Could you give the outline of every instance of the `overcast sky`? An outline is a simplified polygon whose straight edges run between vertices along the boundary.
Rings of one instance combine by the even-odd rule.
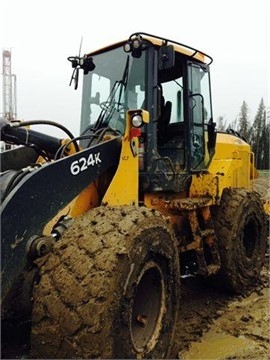
[[[165,0],[161,1],[143,0],[126,1],[106,0],[0,0],[0,49],[7,48],[12,50],[12,72],[17,78],[17,106],[18,118],[26,120],[40,119],[55,120],[66,126],[77,136],[79,131],[81,88],[76,91],[69,85],[72,69],[66,57],[78,54],[81,37],[83,37],[82,52],[83,54],[128,37],[131,33],[141,31],[165,37],[194,47],[212,56],[214,60],[211,70],[214,119],[223,115],[228,122],[233,121],[238,115],[244,99],[248,105],[250,120],[253,122],[261,97],[269,107],[270,61],[270,5],[268,0]],[[1,74],[2,72],[2,55],[1,57]],[[79,82],[82,86],[82,75]]]

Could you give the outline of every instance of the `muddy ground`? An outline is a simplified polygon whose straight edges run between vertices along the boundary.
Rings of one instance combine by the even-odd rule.
[[[174,345],[171,354],[171,358],[186,360],[204,360],[213,359],[217,360],[246,359],[254,359],[263,360],[270,359],[270,296],[269,283],[270,276],[269,263],[269,253],[268,251],[261,277],[261,281],[252,292],[243,296],[234,296],[214,290],[205,285],[203,281],[194,277],[182,278],[182,296]],[[1,359],[29,358],[29,352],[26,335],[29,324],[25,324],[16,332],[9,333],[9,342],[2,347]],[[255,182],[255,189],[265,197],[269,197],[270,187],[268,173],[262,173],[261,177]],[[10,330],[2,327],[2,331]]]
[[[204,283],[197,278],[192,278],[182,279],[182,300],[180,306],[180,313],[173,351],[171,356],[183,360],[206,360],[210,359],[221,360],[235,359],[240,360],[245,359],[270,360],[270,290],[269,247],[268,247],[265,264],[261,274],[261,281],[253,291],[244,296],[232,296],[209,289]],[[263,198],[270,198],[270,172],[262,172],[260,177],[254,183],[255,190],[259,192]]]
[[[252,359],[265,360],[270,359],[269,326],[269,266],[265,266],[262,273],[261,283],[257,286],[255,290],[245,296],[229,296],[210,289],[197,279],[188,279],[182,282],[182,288],[183,298],[180,307],[180,314],[172,356],[184,360],[204,360],[213,359],[217,360],[234,359],[240,360],[245,359],[251,360]]]

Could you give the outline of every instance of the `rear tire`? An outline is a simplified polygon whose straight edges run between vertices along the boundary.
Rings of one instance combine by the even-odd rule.
[[[137,358],[167,358],[172,343],[178,308],[180,276],[178,254],[173,235],[163,217],[156,212],[145,208],[126,207],[103,207],[97,208],[76,219],[55,247],[53,254],[49,255],[41,270],[41,279],[35,291],[32,318],[32,334],[31,338],[32,354],[33,358]]]
[[[266,232],[266,219],[262,204],[257,193],[243,189],[225,189],[222,196],[221,202],[216,215],[214,217],[214,224],[217,237],[221,260],[221,269],[219,273],[211,279],[215,286],[239,294],[254,287],[259,279],[261,270],[264,263],[265,257],[267,239]]]

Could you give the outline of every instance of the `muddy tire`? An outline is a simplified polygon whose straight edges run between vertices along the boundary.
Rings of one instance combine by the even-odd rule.
[[[56,245],[53,252],[41,267],[41,279],[35,290],[32,318],[31,349],[33,358],[115,358],[167,358],[172,342],[177,315],[180,283],[178,254],[172,234],[165,219],[158,213],[145,208],[136,208],[128,206],[115,208],[103,207],[97,208],[76,219]]]
[[[223,193],[220,205],[214,217],[214,224],[217,236],[221,260],[221,270],[211,281],[216,287],[236,293],[241,294],[255,286],[260,277],[260,273],[265,260],[266,242],[267,238],[266,233],[266,221],[264,211],[258,194],[254,192],[243,189],[225,189]]]

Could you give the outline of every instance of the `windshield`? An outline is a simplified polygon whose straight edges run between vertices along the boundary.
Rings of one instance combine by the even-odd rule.
[[[110,51],[93,56],[93,61],[95,65],[95,69],[84,76],[81,117],[81,134],[90,126],[98,128],[103,127],[110,127],[119,131],[123,134],[125,130],[125,114],[128,109],[144,108],[145,92],[145,51],[140,58],[134,58],[129,54],[125,53],[122,47],[110,50]]]

